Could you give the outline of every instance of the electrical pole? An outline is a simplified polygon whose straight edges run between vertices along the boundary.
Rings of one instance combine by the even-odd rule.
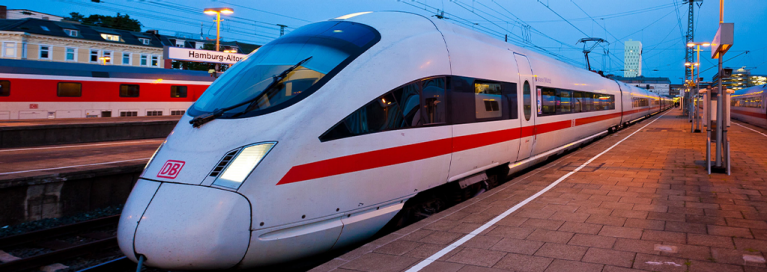
[[[694,3],[699,1],[702,5],[702,0],[686,0],[682,3],[689,5],[688,20],[688,26],[687,33],[685,39],[686,39],[684,43],[686,51],[685,59],[685,63],[692,63],[694,58],[694,48],[687,47],[686,44],[694,41],[694,30],[695,32],[694,23]],[[693,79],[694,75],[690,74],[692,72],[685,69],[685,78],[689,77]]]
[[[280,27],[280,36],[283,36],[284,34],[284,30],[286,26],[287,28],[287,25],[278,24],[276,25]]]

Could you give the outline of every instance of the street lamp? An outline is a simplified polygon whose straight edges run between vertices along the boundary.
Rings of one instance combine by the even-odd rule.
[[[111,58],[109,57],[101,57],[98,59],[103,61],[103,65],[106,65],[107,63]]]
[[[219,51],[220,41],[219,43],[220,37],[220,27],[221,17],[220,19],[221,14],[231,14],[233,13],[233,9],[229,8],[206,8],[205,10],[204,8],[204,13],[210,15],[216,15],[217,30],[216,47],[216,51]]]

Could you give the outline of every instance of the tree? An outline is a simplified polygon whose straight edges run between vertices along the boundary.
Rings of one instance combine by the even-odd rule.
[[[138,20],[130,18],[128,14],[122,15],[118,12],[115,16],[111,16],[92,14],[87,17],[77,12],[71,12],[69,17],[64,18],[65,20],[79,22],[84,25],[94,26],[139,32],[140,32],[142,25]]]

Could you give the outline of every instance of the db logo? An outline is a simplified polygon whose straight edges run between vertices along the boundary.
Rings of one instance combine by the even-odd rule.
[[[168,160],[163,166],[157,176],[158,177],[171,179],[175,179],[181,170],[185,163],[186,162],[173,160]]]

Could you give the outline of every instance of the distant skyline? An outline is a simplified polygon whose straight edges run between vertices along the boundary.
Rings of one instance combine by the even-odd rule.
[[[299,0],[266,1],[206,0],[101,0],[100,4],[85,0],[56,0],[14,1],[0,0],[9,9],[26,9],[68,17],[70,12],[78,12],[84,15],[96,14],[111,15],[119,12],[140,20],[144,25],[143,30],[156,29],[166,35],[185,34],[199,37],[202,28],[203,34],[215,36],[215,26],[212,17],[202,13],[203,8],[228,6],[236,10],[232,16],[223,16],[222,39],[264,44],[279,36],[279,24],[287,26],[286,32],[312,22],[320,21],[355,12],[395,10],[411,12],[432,16],[444,10],[444,17],[453,23],[470,27],[502,40],[508,33],[511,43],[553,53],[569,63],[586,68],[581,44],[575,44],[582,37],[598,37],[609,41],[609,57],[603,57],[603,47],[597,47],[590,55],[591,68],[622,76],[624,42],[630,39],[643,43],[642,75],[648,77],[667,77],[675,84],[682,83],[684,59],[684,37],[687,27],[688,6],[677,0],[618,1],[612,0],[358,0],[331,0],[321,1]],[[767,36],[763,35],[767,20],[767,0],[725,0],[725,22],[735,23],[735,45],[725,57],[727,67],[738,68],[745,66],[755,74],[767,75]],[[701,8],[695,7],[696,41],[711,41],[718,27],[719,1],[704,0]],[[716,60],[710,58],[710,51],[701,52],[701,66],[705,71],[700,75],[709,81],[716,71]]]

